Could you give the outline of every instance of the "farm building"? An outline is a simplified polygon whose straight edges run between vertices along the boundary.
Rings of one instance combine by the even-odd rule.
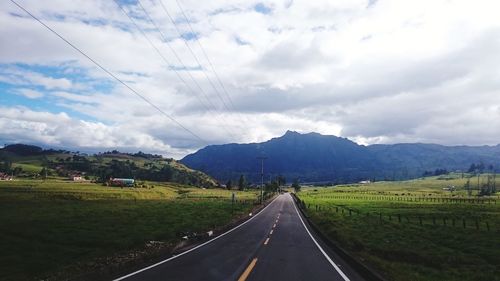
[[[111,186],[129,187],[133,187],[135,182],[135,180],[134,179],[118,178],[111,178],[108,183]]]
[[[72,178],[73,181],[84,181],[84,178],[80,175],[73,175]]]
[[[12,180],[12,176],[10,176],[10,175],[6,173],[1,173],[0,171],[0,180]]]

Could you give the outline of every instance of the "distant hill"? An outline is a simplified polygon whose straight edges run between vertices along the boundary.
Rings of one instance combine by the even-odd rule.
[[[282,174],[290,181],[297,178],[304,182],[351,182],[369,179],[400,179],[420,177],[426,171],[432,172],[439,169],[467,171],[472,163],[483,163],[484,167],[492,166],[500,168],[500,146],[483,146],[479,147],[459,146],[452,147],[432,144],[405,144],[361,146],[345,138],[314,133],[302,134],[288,130],[283,136],[260,143],[213,145],[204,148],[183,158],[180,162],[194,169],[202,171],[220,180],[237,179],[242,173],[255,183],[260,179],[260,163],[255,157],[263,156],[267,157],[264,164],[266,177]]]
[[[31,156],[38,155],[42,154],[44,150],[40,147],[32,145],[20,144],[11,144],[13,145],[8,145],[1,149],[5,152],[9,152],[16,155],[21,156]]]
[[[214,179],[202,172],[191,169],[173,159],[164,158],[160,155],[147,154],[142,152],[134,153],[122,153],[117,150],[90,155],[62,150],[44,149],[37,146],[22,144],[12,144],[0,149],[0,171],[22,177],[45,176],[44,166],[49,176],[69,177],[73,175],[80,175],[89,179],[100,181],[105,181],[111,177],[134,178],[138,180],[165,181],[197,186],[210,187],[218,184]]]

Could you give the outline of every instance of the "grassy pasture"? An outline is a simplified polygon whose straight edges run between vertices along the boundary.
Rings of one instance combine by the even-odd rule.
[[[399,182],[383,182],[364,185],[349,185],[326,188],[306,188],[297,195],[303,201],[308,215],[326,234],[353,254],[380,272],[390,280],[500,280],[500,200],[497,196],[469,199],[463,185],[466,179],[458,178],[445,180],[433,178]],[[449,185],[454,185],[459,189],[453,192],[442,190]]]
[[[53,180],[49,181],[21,180],[19,181],[0,181],[0,280],[39,280],[60,272],[69,272],[69,275],[78,274],[105,258],[117,254],[124,254],[143,249],[152,241],[157,241],[169,247],[179,242],[184,232],[204,232],[227,224],[237,217],[244,215],[251,209],[256,198],[256,192],[235,191],[238,202],[233,208],[231,201],[231,192],[226,190],[196,188],[174,184],[146,182],[148,188],[113,188],[90,183],[78,183]]]

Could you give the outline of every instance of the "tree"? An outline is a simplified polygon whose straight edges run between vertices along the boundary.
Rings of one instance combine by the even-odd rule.
[[[47,170],[44,166],[41,171],[39,173],[42,178],[45,179],[47,178]]]
[[[485,166],[483,162],[479,162],[481,163],[475,167],[479,170],[479,173],[483,173],[485,168]]]
[[[467,193],[469,197],[472,195],[472,192],[470,184],[470,179],[467,179],[467,181],[464,186],[464,189],[467,190]]]
[[[2,165],[0,165],[0,171],[7,173],[11,172],[12,166],[12,161],[8,160],[10,159],[5,159],[2,163]]]
[[[276,178],[276,180],[279,186],[285,185],[286,183],[286,178],[282,175],[278,175]]]
[[[436,176],[448,174],[448,171],[445,169],[437,169],[434,171],[434,175]]]
[[[240,190],[244,190],[246,186],[246,181],[244,175],[240,175],[239,181],[238,184],[238,189]]]
[[[292,184],[292,188],[294,188],[294,190],[296,193],[300,191],[301,189],[301,187],[299,183],[298,179],[294,179],[293,183]]]
[[[474,173],[476,170],[477,169],[475,163],[472,163],[469,168],[468,171],[468,173]]]
[[[229,190],[233,189],[232,188],[232,181],[230,180],[228,180],[226,184],[226,188]]]
[[[267,193],[271,192],[275,192],[277,191],[279,186],[277,181],[274,180],[270,182],[265,184],[265,192]]]

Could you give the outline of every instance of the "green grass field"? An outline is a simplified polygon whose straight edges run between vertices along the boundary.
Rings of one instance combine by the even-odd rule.
[[[391,280],[500,280],[500,201],[498,196],[468,199],[466,191],[462,189],[466,179],[457,178],[445,180],[432,178],[400,182],[383,182],[364,185],[350,185],[325,188],[306,188],[297,195],[305,204],[307,214],[326,235],[357,257]],[[442,190],[449,185],[455,185],[459,190],[452,192]]]
[[[226,225],[237,217],[247,214],[252,207],[257,193],[235,191],[237,202],[232,210],[231,196],[232,192],[226,190],[193,188],[175,184],[145,183],[150,188],[113,188],[90,183],[77,183],[53,180],[47,182],[31,180],[0,182],[0,280],[38,280],[49,277],[60,276],[55,279],[65,279],[69,275],[77,275],[114,255],[144,250],[149,241],[159,241],[168,248],[181,241],[182,232],[203,232]]]

